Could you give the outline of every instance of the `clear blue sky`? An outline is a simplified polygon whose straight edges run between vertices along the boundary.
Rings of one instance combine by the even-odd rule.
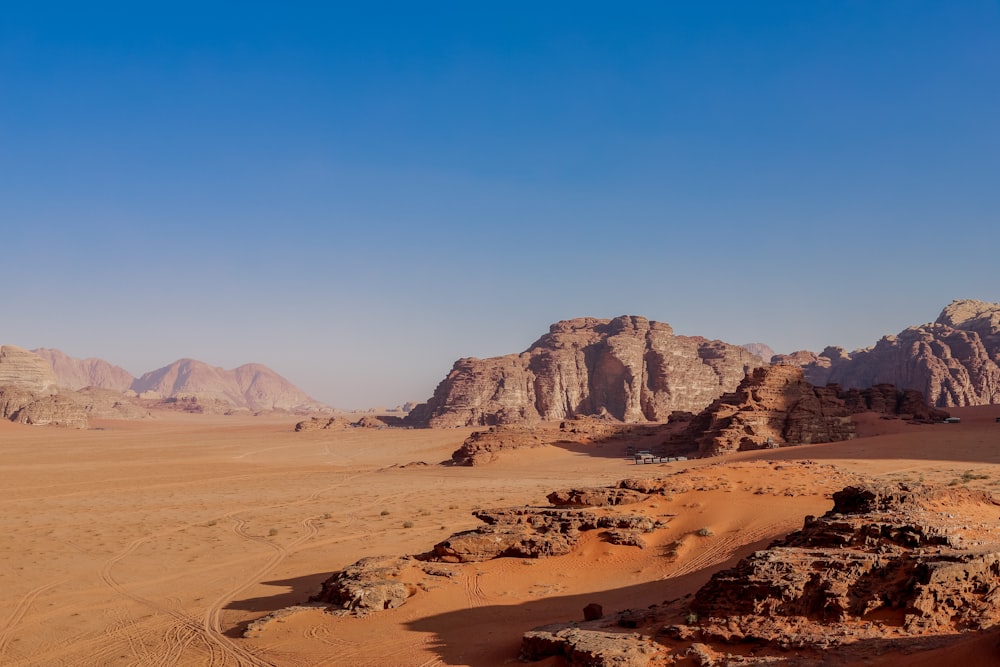
[[[252,361],[267,364],[322,401],[348,408],[426,399],[457,358],[520,352],[560,318],[636,314],[671,323],[678,333],[741,342],[762,341],[783,352],[837,344],[852,349],[933,318],[953,297],[1000,301],[1000,2],[992,1],[585,2],[264,3],[266,2],[5,2],[0,20],[0,342],[108,359],[137,375],[187,356],[228,368]]]

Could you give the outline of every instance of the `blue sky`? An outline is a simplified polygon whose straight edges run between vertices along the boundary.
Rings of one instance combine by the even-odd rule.
[[[252,361],[269,365],[318,399],[345,408],[426,399],[457,358],[520,352],[560,318],[637,314],[673,324],[677,333],[768,344],[780,351],[867,346],[885,334],[931,320],[954,297],[1000,301],[996,266],[1000,239],[1000,3],[897,1],[872,2],[412,3],[9,2],[0,21],[0,278],[5,290],[0,342],[105,358],[138,375],[186,356],[228,368]]]

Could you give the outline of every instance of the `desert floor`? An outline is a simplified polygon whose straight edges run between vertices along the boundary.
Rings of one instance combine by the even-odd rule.
[[[516,452],[491,465],[473,468],[439,466],[472,430],[364,430],[294,433],[294,418],[163,415],[140,422],[104,422],[85,432],[0,423],[0,665],[284,665],[486,666],[516,663],[521,632],[544,623],[580,619],[583,606],[596,601],[607,611],[644,606],[695,591],[715,571],[801,525],[803,517],[830,509],[829,493],[855,474],[1000,490],[1000,406],[953,410],[963,423],[920,426],[872,418],[863,423],[863,438],[851,442],[808,446],[679,464],[636,466],[624,459],[621,445],[549,446]],[[669,526],[652,536],[647,549],[609,545],[591,532],[571,555],[541,560],[504,559],[460,566],[458,575],[419,592],[402,607],[359,619],[334,616],[319,609],[295,613],[243,638],[248,624],[274,610],[305,601],[332,572],[368,555],[422,553],[452,533],[477,526],[471,509],[544,503],[549,490],[671,473],[684,468],[699,481],[696,489],[625,509],[664,517]],[[994,663],[993,643],[970,639],[951,649],[966,667]],[[906,657],[906,664],[948,664],[948,658],[938,653]],[[895,664],[891,656],[873,657],[871,664]]]

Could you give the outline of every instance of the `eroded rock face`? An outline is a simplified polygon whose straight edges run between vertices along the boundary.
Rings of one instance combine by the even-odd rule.
[[[90,388],[78,391],[65,391],[49,394],[39,394],[14,387],[0,387],[0,418],[8,419],[17,423],[32,425],[57,426],[73,428],[88,428],[90,418],[105,419],[140,419],[149,417],[149,412],[132,399],[112,390]]]
[[[538,430],[528,427],[516,425],[491,426],[487,431],[474,432],[463,442],[462,446],[452,454],[452,461],[457,465],[467,466],[482,465],[494,461],[503,451],[531,447],[538,447],[546,444],[546,440]]]
[[[12,387],[38,394],[45,394],[54,393],[58,384],[57,378],[50,364],[41,357],[25,349],[12,345],[0,345],[0,386]]]
[[[851,637],[850,626],[874,618],[900,632],[916,635],[928,632],[945,633],[987,628],[1000,623],[1000,593],[996,592],[1000,569],[1000,526],[995,521],[997,506],[991,496],[982,492],[889,484],[868,483],[846,488],[834,495],[835,507],[821,518],[807,517],[803,529],[741,561],[736,567],[716,574],[696,595],[691,607],[701,620],[701,637],[714,640],[735,641],[749,640],[787,641],[790,623],[801,641],[813,641],[808,637]]]
[[[674,448],[689,452],[696,451],[699,456],[713,456],[732,452],[804,444],[842,441],[856,438],[856,427],[850,415],[870,411],[922,421],[939,421],[948,414],[928,407],[918,391],[899,391],[890,385],[881,385],[865,390],[844,390],[835,385],[819,387],[806,382],[802,368],[788,364],[757,368],[743,380],[735,392],[723,395],[697,416],[671,444]]]
[[[408,559],[381,556],[365,558],[333,575],[323,583],[320,593],[310,598],[311,602],[322,602],[361,615],[366,613],[399,607],[411,596],[411,589],[400,578],[404,570],[413,563]]]
[[[725,391],[732,391],[747,372],[764,364],[764,360],[739,346],[697,337],[676,336],[669,325],[634,316],[624,316],[609,320],[586,318],[563,321],[550,326],[550,331],[523,353],[486,359],[467,358],[459,360],[428,402],[415,407],[407,419],[416,426],[451,427],[561,420],[581,415],[599,415],[603,411],[624,422],[663,421],[675,410],[697,412]]]
[[[645,517],[629,515],[604,514],[578,509],[555,509],[526,507],[497,510],[483,510],[472,513],[487,525],[476,529],[455,534],[446,540],[435,545],[430,557],[446,562],[475,562],[504,557],[537,558],[566,554],[577,544],[581,532],[599,529],[619,530],[619,535],[632,532],[634,545],[640,533],[648,533],[663,527],[662,523]]]
[[[567,628],[561,624],[533,629],[522,636],[521,659],[527,661],[537,661],[553,656],[560,656],[571,667],[647,667],[654,664],[654,659],[661,656],[654,643],[635,633],[627,634],[580,628]]]
[[[883,383],[920,391],[933,406],[944,407],[1000,403],[1000,305],[974,300],[956,300],[945,308],[935,322],[909,328],[894,336],[885,336],[872,347],[849,354],[839,348],[828,348],[818,355],[800,353],[778,358],[789,363],[797,363],[805,369],[806,379],[815,384],[836,383],[844,387],[863,388]]]
[[[295,432],[318,430],[344,430],[353,426],[349,419],[342,417],[312,417],[311,419],[302,421],[297,423],[294,428]]]

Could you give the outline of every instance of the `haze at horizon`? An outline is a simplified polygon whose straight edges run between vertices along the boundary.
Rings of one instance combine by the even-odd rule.
[[[376,5],[357,6],[163,3],[54,3],[6,8],[0,27],[0,277],[8,288],[0,343],[60,349],[76,357],[102,357],[138,375],[186,356],[228,368],[251,362],[266,364],[321,401],[347,408],[425,400],[457,358],[521,352],[557,319],[635,314],[670,323],[679,334],[768,344],[780,352],[840,345],[851,350],[935,317],[955,297],[1000,301],[995,269],[1000,151],[1000,6],[991,2],[642,3],[614,10],[599,3]]]

